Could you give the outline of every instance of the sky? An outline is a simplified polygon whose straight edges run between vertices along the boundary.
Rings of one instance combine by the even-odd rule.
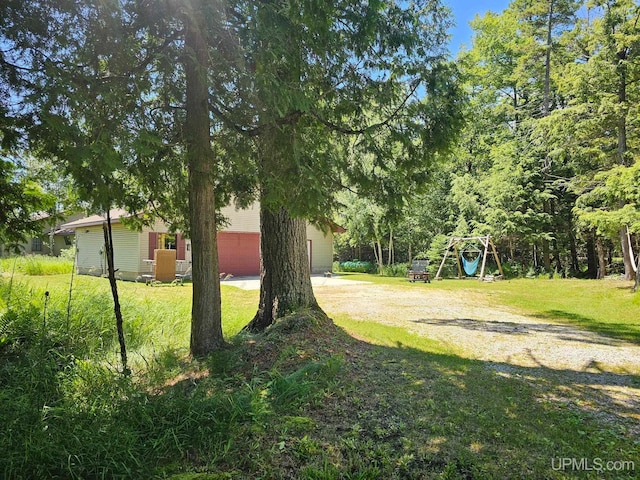
[[[451,42],[450,48],[451,54],[455,57],[459,51],[462,44],[466,44],[467,48],[470,48],[472,32],[469,23],[478,13],[481,17],[488,10],[498,13],[502,12],[509,4],[511,0],[444,0],[451,7],[456,25],[450,32],[453,36]]]

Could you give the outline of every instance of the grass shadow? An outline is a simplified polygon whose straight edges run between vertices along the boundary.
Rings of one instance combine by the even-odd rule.
[[[558,309],[550,309],[532,316],[536,318],[566,322],[589,331],[609,337],[626,341],[640,345],[640,324],[634,324],[618,322],[609,322],[605,323],[590,317]]]

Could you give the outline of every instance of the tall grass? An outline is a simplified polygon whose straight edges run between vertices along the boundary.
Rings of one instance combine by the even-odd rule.
[[[117,372],[117,341],[108,286],[99,279],[81,279],[74,288],[71,315],[67,315],[67,290],[63,281],[69,276],[48,281],[48,290],[25,283],[19,279],[14,282],[10,307],[5,307],[10,285],[6,279],[0,279],[0,395],[0,452],[0,478],[142,478],[163,477],[187,468],[201,468],[238,463],[252,447],[247,443],[256,431],[260,431],[279,414],[296,412],[318,395],[338,372],[336,359],[307,363],[290,371],[271,370],[267,373],[246,377],[237,375],[238,370],[251,372],[254,367],[252,360],[243,358],[241,342],[205,363],[191,360],[186,356],[189,336],[188,287],[153,288],[127,283],[123,289],[122,307],[126,320],[126,338],[134,358],[134,374],[126,378]],[[233,364],[234,372],[222,367]],[[234,323],[231,328],[237,331],[240,327]]]
[[[68,274],[71,273],[73,266],[73,258],[68,256],[60,257],[53,257],[41,255],[27,255],[24,256],[4,258],[0,259],[0,273],[4,273],[5,276],[13,273],[15,264],[15,273],[19,273],[32,276]]]

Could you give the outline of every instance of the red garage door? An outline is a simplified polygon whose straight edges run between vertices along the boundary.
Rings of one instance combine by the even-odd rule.
[[[237,276],[252,276],[260,274],[260,233],[240,233],[220,232],[217,237],[218,241],[218,251],[220,272]]]

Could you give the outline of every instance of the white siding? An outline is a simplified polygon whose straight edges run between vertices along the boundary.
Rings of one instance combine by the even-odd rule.
[[[102,254],[104,243],[103,233],[101,227],[92,226],[90,227],[80,227],[76,229],[77,255],[77,265],[80,273],[100,275],[106,271]]]
[[[229,232],[243,232],[260,233],[260,210],[259,203],[256,202],[244,210],[238,210],[232,205],[224,207],[221,210],[222,215],[226,218],[229,223],[221,230]]]
[[[103,255],[104,239],[101,225],[76,228],[77,242],[77,263],[79,272],[98,275],[106,273],[106,263]],[[135,279],[140,272],[139,268],[140,236],[138,232],[132,231],[120,224],[112,224],[112,231],[114,250],[114,266],[118,271],[118,276],[127,279]]]
[[[311,273],[322,273],[332,271],[333,261],[333,234],[330,232],[325,233],[311,225],[307,225],[307,239],[311,241],[312,258],[311,265]]]
[[[143,227],[142,231],[139,235],[139,257],[138,272],[150,274],[153,273],[153,267],[148,263],[146,263],[142,260],[149,259],[149,232],[153,232],[155,227]]]

